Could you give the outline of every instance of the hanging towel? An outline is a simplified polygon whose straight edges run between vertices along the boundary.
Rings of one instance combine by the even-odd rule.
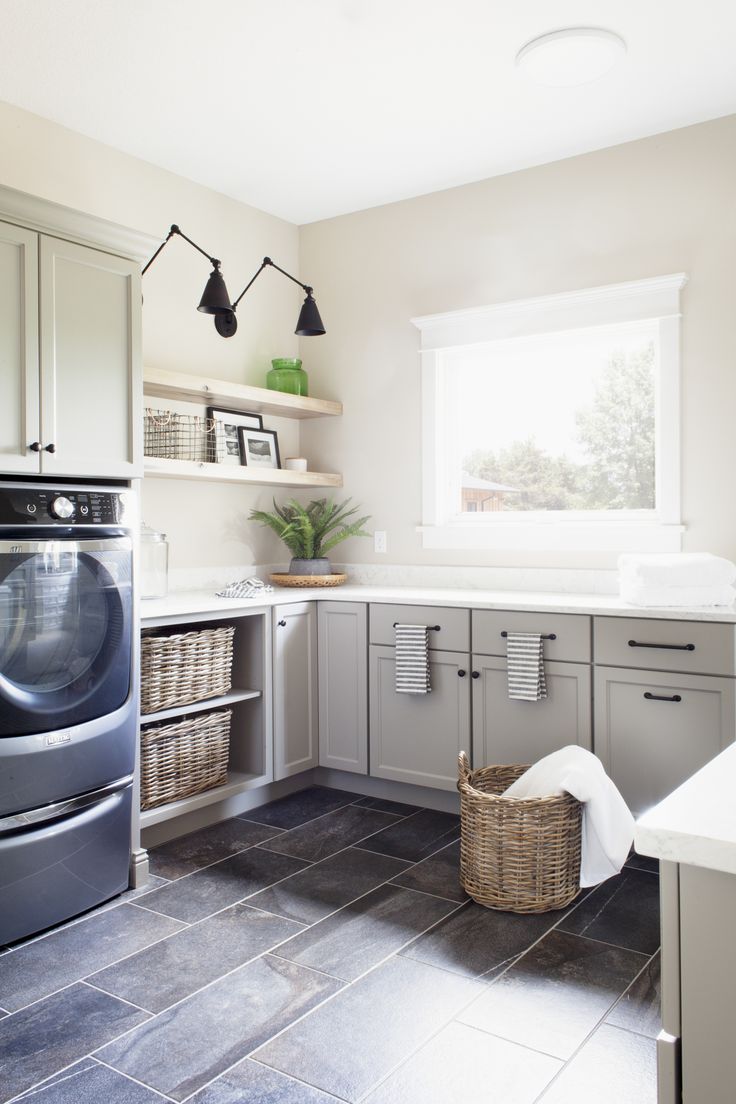
[[[431,691],[429,659],[428,625],[396,623],[394,627],[395,631],[396,656],[395,661],[395,688],[397,693],[425,694]]]
[[[508,696],[511,700],[538,701],[547,698],[543,650],[543,640],[540,633],[507,632],[507,662]]]
[[[582,848],[580,882],[581,887],[596,885],[619,872],[625,863],[633,841],[634,831],[634,819],[616,786],[606,774],[600,761],[590,752],[576,745],[563,748],[538,761],[506,790],[504,796],[522,798],[526,797],[535,798],[567,792],[584,803],[582,826]]]

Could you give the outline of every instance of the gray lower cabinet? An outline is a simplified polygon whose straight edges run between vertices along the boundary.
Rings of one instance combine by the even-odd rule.
[[[367,604],[322,600],[318,610],[319,698],[319,762],[321,766],[364,774],[368,771],[368,703]]]
[[[317,613],[315,602],[302,602],[273,607],[273,718],[274,740],[274,779],[279,780],[318,765]]]
[[[547,697],[537,702],[509,700],[507,685],[507,662],[505,657],[474,655],[473,661],[473,762],[475,767],[501,763],[531,763],[566,745],[575,744],[591,749],[591,669],[589,664],[545,661]]]
[[[660,801],[733,741],[736,722],[734,680],[729,678],[599,666],[595,670],[595,751],[636,816]]]
[[[462,749],[467,751],[470,727],[469,656],[463,653],[432,650],[430,665],[432,691],[422,695],[397,693],[395,689],[395,664],[394,647],[373,644],[370,649],[370,774],[376,777],[453,791],[457,781],[457,756]]]

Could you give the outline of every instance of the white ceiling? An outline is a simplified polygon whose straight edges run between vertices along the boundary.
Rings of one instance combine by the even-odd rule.
[[[733,0],[515,0],[222,0],[209,4],[193,0],[0,0],[0,98],[293,222],[303,223],[453,186],[736,112],[736,5]],[[629,47],[624,62],[598,82],[575,88],[541,88],[527,83],[514,67],[515,53],[528,39],[556,28],[578,24],[604,26],[622,34]]]

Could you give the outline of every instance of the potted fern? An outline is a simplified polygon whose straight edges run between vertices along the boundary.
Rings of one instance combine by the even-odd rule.
[[[339,543],[352,536],[371,536],[362,527],[371,517],[368,515],[352,520],[360,507],[350,505],[350,498],[341,503],[324,499],[314,500],[305,506],[293,499],[280,506],[274,501],[274,511],[252,510],[248,518],[268,527],[283,541],[292,554],[289,570],[290,575],[328,576],[331,572],[331,566],[326,554]]]

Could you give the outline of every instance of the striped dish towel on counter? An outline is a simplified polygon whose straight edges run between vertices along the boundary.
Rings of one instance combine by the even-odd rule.
[[[507,632],[507,663],[508,699],[526,701],[539,701],[547,697],[544,663],[542,635],[537,633]]]
[[[425,694],[431,691],[429,662],[428,629],[427,625],[395,623],[394,627],[395,631],[395,688],[397,693]]]

